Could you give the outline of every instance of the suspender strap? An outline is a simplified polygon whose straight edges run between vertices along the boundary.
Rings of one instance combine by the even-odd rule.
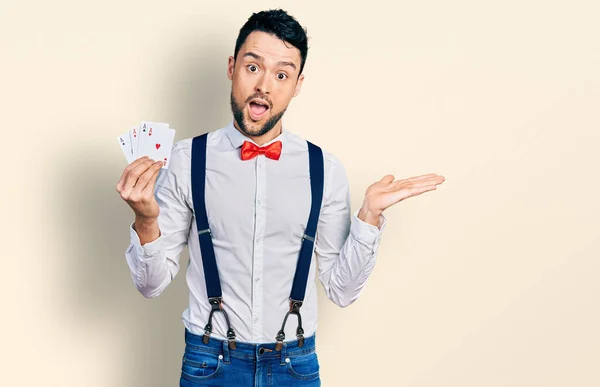
[[[291,300],[302,301],[304,300],[312,254],[316,233],[319,215],[321,207],[324,187],[324,172],[323,155],[321,149],[317,146],[307,141],[309,152],[310,174],[311,194],[312,200],[310,214],[305,232],[305,234],[302,239],[302,243],[290,297]]]
[[[206,209],[205,200],[206,160],[206,149],[208,133],[192,138],[191,173],[192,195],[201,252],[207,293],[209,302],[211,306],[211,310],[203,339],[205,344],[208,344],[210,334],[212,331],[212,319],[214,312],[218,311],[224,314],[228,328],[227,334],[230,348],[235,350],[235,333],[230,324],[229,318],[222,305],[222,293],[219,276]]]
[[[215,298],[222,297],[220,282],[208,220],[205,203],[206,154],[207,134],[193,138],[192,149],[192,162],[191,166],[192,182],[192,190],[193,202],[200,245],[208,298]]]
[[[299,347],[303,346],[304,340],[301,315],[300,311],[305,295],[314,244],[323,195],[324,185],[324,165],[322,149],[308,141],[308,145],[310,174],[311,194],[312,201],[311,205],[311,209],[305,233],[302,239],[300,251],[290,297],[290,309],[286,314],[281,328],[276,337],[277,344],[275,348],[278,352],[282,349],[285,336],[284,330],[288,318],[290,314],[296,315],[298,319],[298,327],[296,332]]]

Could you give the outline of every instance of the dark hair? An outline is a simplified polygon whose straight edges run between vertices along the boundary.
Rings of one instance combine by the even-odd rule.
[[[308,39],[306,33],[306,29],[301,26],[294,17],[290,16],[287,12],[281,9],[275,9],[254,13],[240,29],[236,43],[234,53],[234,57],[237,61],[237,55],[241,47],[245,42],[250,32],[259,31],[269,33],[297,48],[300,52],[301,56],[301,62],[299,74],[302,73],[306,60],[308,49]]]

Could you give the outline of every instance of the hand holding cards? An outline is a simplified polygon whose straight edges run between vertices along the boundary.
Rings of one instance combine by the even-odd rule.
[[[169,124],[156,122],[142,121],[138,127],[133,127],[127,132],[117,137],[118,142],[129,164],[143,156],[148,156],[150,159],[163,162],[163,168],[168,168],[175,135],[175,129],[169,128]]]

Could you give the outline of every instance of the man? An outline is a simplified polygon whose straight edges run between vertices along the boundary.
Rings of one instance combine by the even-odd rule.
[[[233,56],[229,57],[228,76],[232,82],[231,99],[233,119],[226,127],[195,138],[182,140],[173,147],[170,168],[159,174],[162,163],[140,158],[126,167],[116,189],[135,212],[135,220],[131,227],[131,243],[126,252],[126,259],[137,288],[146,298],[159,296],[179,270],[179,255],[185,245],[189,245],[190,261],[186,275],[189,290],[189,306],[183,314],[186,344],[180,379],[180,386],[218,385],[223,386],[320,386],[319,366],[315,350],[315,335],[317,323],[317,291],[314,279],[317,274],[328,298],[341,307],[348,306],[357,299],[374,265],[381,233],[385,226],[384,210],[399,201],[434,189],[444,181],[443,177],[431,174],[400,180],[389,174],[367,188],[361,209],[351,213],[349,187],[344,167],[336,157],[283,128],[282,117],[292,98],[299,94],[304,79],[303,70],[307,54],[306,31],[282,9],[254,13],[240,30]]]

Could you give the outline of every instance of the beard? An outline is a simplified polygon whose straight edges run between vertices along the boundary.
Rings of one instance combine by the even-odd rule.
[[[263,135],[269,132],[279,121],[285,112],[287,107],[282,110],[282,111],[272,115],[262,126],[256,129],[252,130],[248,128],[244,119],[244,113],[243,111],[244,105],[240,104],[235,98],[232,90],[230,99],[231,107],[234,118],[238,125],[241,131],[248,136],[258,137]],[[254,95],[248,98],[246,102],[258,96]]]

